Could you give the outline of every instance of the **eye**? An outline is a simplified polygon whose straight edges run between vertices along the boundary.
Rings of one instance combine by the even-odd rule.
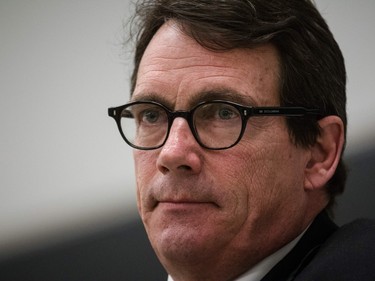
[[[159,120],[160,114],[160,110],[150,109],[149,109],[141,112],[141,116],[140,120],[143,122],[150,123],[155,123]]]
[[[141,104],[136,104],[131,107],[128,111],[130,111],[132,116],[134,116],[135,121],[138,126],[147,126],[163,124],[168,122],[167,114],[163,108],[159,106],[154,104],[144,103],[139,103]]]
[[[224,120],[228,120],[233,118],[237,116],[237,114],[232,110],[234,109],[228,108],[221,108],[218,110],[218,114],[219,118],[223,119]]]
[[[152,126],[163,126],[168,123],[168,118],[166,113],[164,109],[158,106],[152,106],[144,108],[139,112],[138,117],[139,122],[140,120],[140,124]]]
[[[196,115],[196,119],[201,120],[210,120],[223,121],[232,120],[238,118],[240,114],[236,108],[228,104],[222,103],[209,103],[203,105],[197,110]]]

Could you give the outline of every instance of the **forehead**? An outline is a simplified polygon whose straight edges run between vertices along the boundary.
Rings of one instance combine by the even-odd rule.
[[[279,103],[279,59],[276,49],[271,45],[264,45],[250,49],[235,49],[227,51],[214,51],[203,47],[190,37],[184,34],[174,22],[167,22],[157,32],[146,49],[139,66],[136,85],[133,95],[133,100],[146,99],[156,99],[174,106],[188,106],[196,101],[221,98],[247,103],[251,105],[275,105]]]

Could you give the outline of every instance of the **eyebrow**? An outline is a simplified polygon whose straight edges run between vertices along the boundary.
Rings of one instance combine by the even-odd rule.
[[[200,91],[200,92],[191,95],[188,99],[188,107],[192,108],[196,105],[202,102],[216,100],[222,100],[234,102],[247,106],[257,106],[258,103],[251,96],[240,93],[232,89],[222,87],[218,87]],[[147,92],[145,93],[139,93],[134,99],[134,95],[130,100],[131,102],[140,101],[152,101],[160,103],[173,110],[175,105],[163,95],[155,92]]]
[[[190,101],[191,105],[195,105],[201,102],[215,100],[222,100],[234,102],[244,105],[249,106],[256,106],[256,102],[253,97],[240,93],[239,92],[232,89],[220,87],[221,88],[216,88],[205,90],[202,91],[192,97]]]
[[[130,102],[145,101],[152,101],[160,103],[164,105],[169,108],[173,108],[173,104],[164,96],[162,94],[158,94],[154,92],[146,92],[148,93],[144,93],[138,94],[134,99],[134,96],[131,97]]]

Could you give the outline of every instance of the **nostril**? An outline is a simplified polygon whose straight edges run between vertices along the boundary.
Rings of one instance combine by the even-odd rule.
[[[186,165],[180,165],[178,168],[178,169],[187,171],[191,171],[192,169],[190,166]]]
[[[160,172],[165,175],[166,174],[168,173],[169,169],[164,166],[160,166],[162,167],[159,167]]]
[[[177,167],[178,170],[185,171],[192,171],[192,168],[190,166],[186,165],[181,165]],[[160,167],[159,168],[160,172],[165,175],[166,174],[170,171],[169,170],[167,167],[163,166],[162,166]]]

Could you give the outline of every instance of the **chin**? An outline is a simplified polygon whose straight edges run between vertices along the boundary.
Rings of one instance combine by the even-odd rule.
[[[173,224],[165,228],[149,232],[151,244],[159,257],[158,258],[183,262],[196,261],[204,256],[205,253],[210,255],[211,249],[214,245],[217,249],[218,245],[217,236],[214,231],[210,232],[206,231],[204,226],[196,226],[192,227],[187,225],[185,226],[180,226]]]

